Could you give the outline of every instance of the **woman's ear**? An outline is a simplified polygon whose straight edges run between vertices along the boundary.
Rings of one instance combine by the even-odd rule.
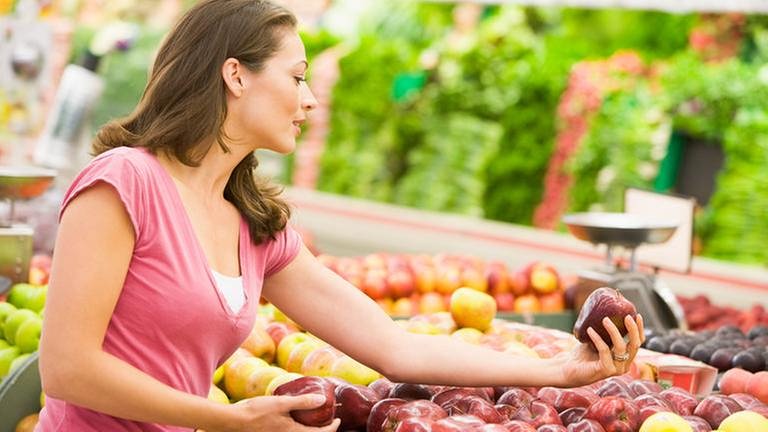
[[[240,97],[244,91],[243,76],[245,69],[243,65],[235,58],[227,58],[223,64],[221,69],[222,77],[229,93],[236,97]]]

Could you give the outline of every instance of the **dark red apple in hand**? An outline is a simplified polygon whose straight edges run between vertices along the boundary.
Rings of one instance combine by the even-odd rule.
[[[354,384],[343,384],[336,386],[335,395],[337,403],[336,416],[341,419],[340,429],[345,430],[364,429],[373,406],[380,398],[375,391],[365,386]]]
[[[601,424],[607,432],[634,432],[640,425],[638,421],[639,411],[637,407],[629,400],[620,397],[610,396],[602,398],[588,408],[584,418],[595,420]]]
[[[321,377],[311,376],[305,376],[278,386],[274,391],[274,396],[293,396],[309,394],[315,394],[323,396],[327,399],[321,406],[312,409],[291,411],[290,414],[294,420],[304,425],[318,427],[329,425],[335,417],[335,412],[336,402],[334,392],[334,385]]]
[[[592,327],[605,342],[610,347],[612,347],[612,342],[609,334],[602,324],[602,320],[607,317],[615,324],[622,336],[626,335],[628,331],[625,326],[624,321],[625,317],[629,315],[635,318],[637,314],[635,306],[615,289],[607,287],[602,287],[593,291],[587,298],[579,313],[573,329],[574,336],[580,341],[584,343],[589,343],[594,349],[594,345],[587,332],[588,327]]]

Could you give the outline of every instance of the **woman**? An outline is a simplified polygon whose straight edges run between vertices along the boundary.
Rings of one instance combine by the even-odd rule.
[[[106,126],[95,139],[96,158],[76,177],[62,204],[41,348],[40,366],[44,391],[49,396],[38,426],[39,431],[169,431],[201,428],[210,431],[333,431],[338,421],[324,428],[308,428],[294,422],[288,414],[291,410],[314,407],[323,403],[311,397],[259,397],[232,405],[222,405],[206,400],[212,373],[238,346],[252,327],[260,294],[313,333],[394,380],[464,385],[574,386],[626,371],[642,340],[642,321],[626,320],[630,340],[626,344],[613,324],[607,321],[615,353],[592,331],[598,354],[583,346],[563,358],[541,360],[518,358],[441,337],[406,333],[358,290],[324,267],[304,248],[297,233],[285,225],[290,212],[274,188],[253,178],[254,149],[261,148],[285,154],[293,151],[301,125],[316,103],[304,79],[308,65],[293,15],[280,7],[262,0],[204,0],[192,8],[172,30],[159,51],[143,99],[130,117]]]

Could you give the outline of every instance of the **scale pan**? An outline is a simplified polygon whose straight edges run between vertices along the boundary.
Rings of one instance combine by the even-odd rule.
[[[0,166],[0,198],[19,199],[28,199],[36,197],[43,194],[51,184],[56,175],[56,171],[37,167],[5,166]]]
[[[570,231],[576,238],[596,244],[618,245],[630,248],[635,248],[642,244],[654,244],[666,242],[674,233],[678,225],[678,221],[628,213],[611,213],[589,212],[569,214],[563,217],[563,221]]]

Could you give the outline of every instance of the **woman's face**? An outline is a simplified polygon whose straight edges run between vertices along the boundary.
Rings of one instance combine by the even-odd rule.
[[[236,143],[242,143],[284,154],[291,153],[295,149],[297,137],[302,133],[300,127],[306,120],[307,113],[316,107],[317,103],[305,80],[308,65],[303,44],[298,34],[293,31],[285,31],[279,50],[265,63],[265,67],[260,71],[255,73],[241,67],[238,75],[241,92],[228,92],[228,112],[225,129],[229,137]]]

